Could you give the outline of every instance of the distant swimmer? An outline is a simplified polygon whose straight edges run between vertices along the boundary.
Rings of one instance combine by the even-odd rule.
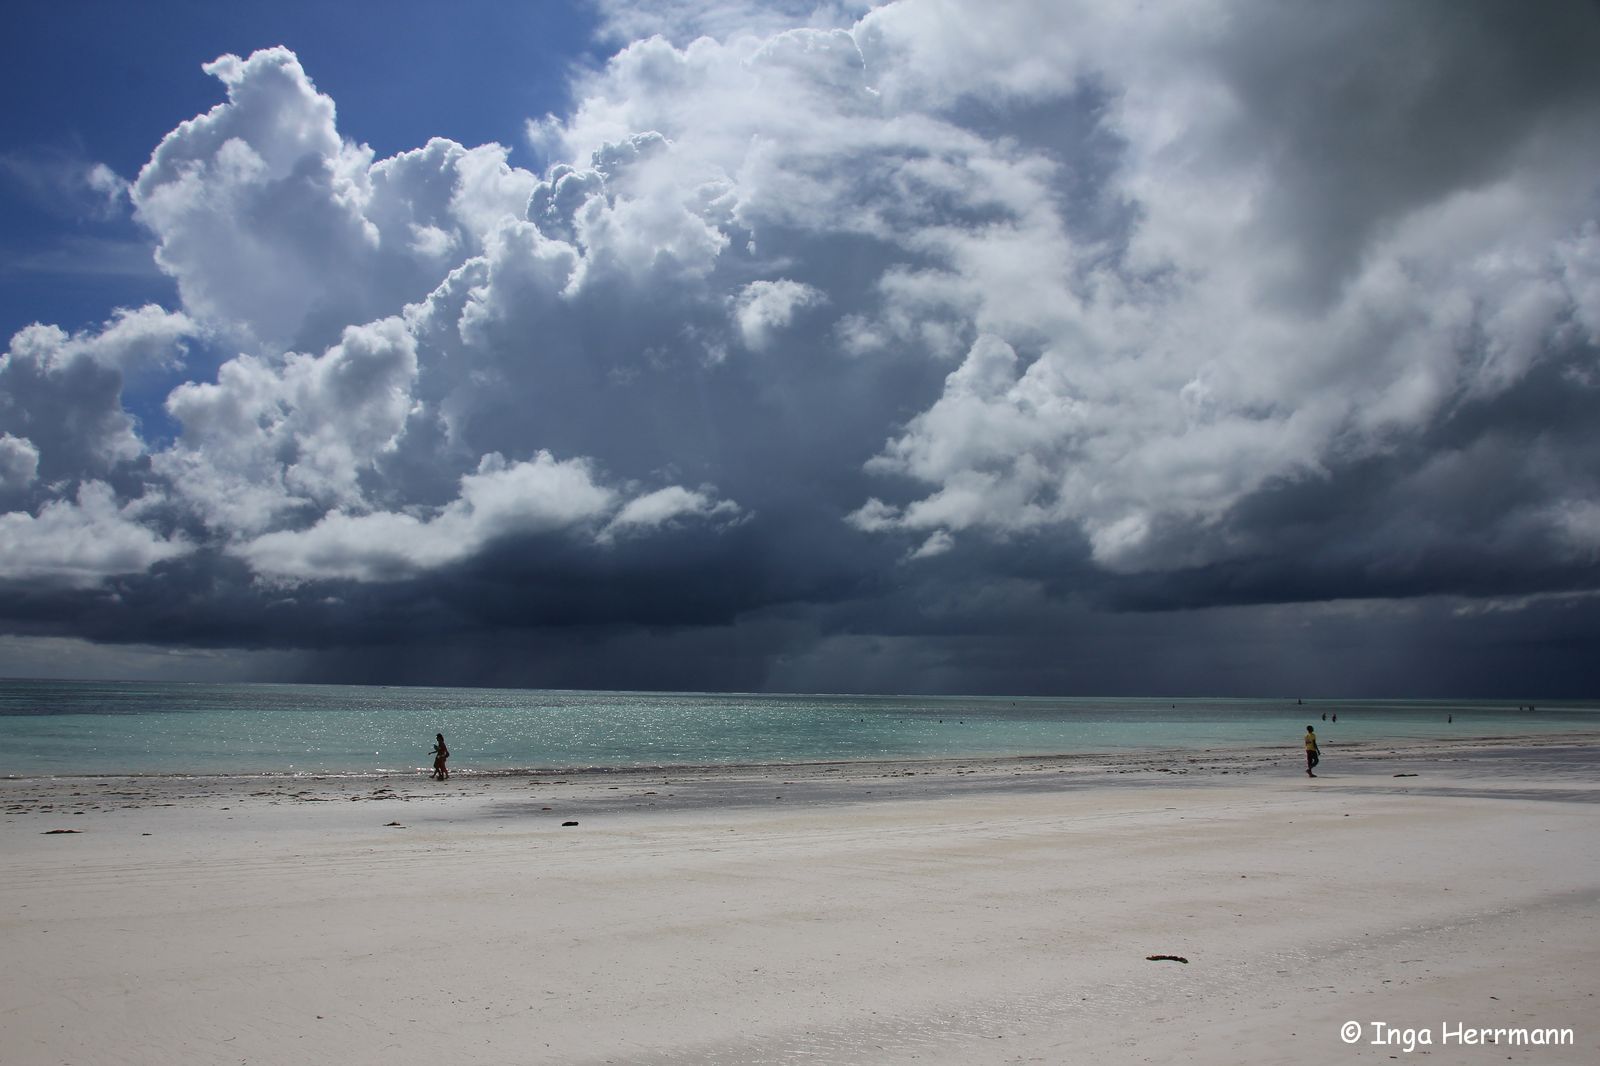
[[[1307,767],[1307,775],[1312,778],[1317,776],[1313,771],[1320,761],[1320,753],[1317,738],[1314,731],[1314,727],[1308,725],[1306,729],[1306,735],[1304,739]]]
[[[447,780],[449,776],[447,761],[450,753],[442,733],[438,733],[436,737],[436,743],[431,752],[434,756],[432,780]]]
[[[1323,721],[1327,721],[1328,716],[1327,712],[1323,712],[1321,717]]]

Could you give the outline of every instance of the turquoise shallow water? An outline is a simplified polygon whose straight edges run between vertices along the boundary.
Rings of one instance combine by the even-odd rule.
[[[1291,700],[902,697],[585,692],[448,688],[33,681],[0,681],[0,775],[21,776],[57,774],[392,773],[426,767],[434,733],[443,731],[452,750],[451,771],[955,757],[1283,745],[1297,750],[1306,724],[1314,724],[1326,748],[1343,742],[1600,731],[1600,702],[1551,704],[1520,711],[1515,704],[1429,701],[1310,701],[1299,707]]]

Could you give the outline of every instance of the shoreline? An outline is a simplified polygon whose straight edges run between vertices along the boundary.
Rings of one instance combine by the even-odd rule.
[[[1296,737],[1294,743],[1218,746],[1214,748],[1162,747],[1107,749],[1077,752],[871,757],[817,760],[504,767],[477,768],[466,764],[452,771],[452,779],[546,778],[559,776],[702,775],[754,773],[795,774],[838,769],[868,771],[896,767],[925,767],[931,770],[976,766],[989,769],[1038,762],[1075,769],[1093,769],[1130,762],[1239,760],[1254,766],[1301,759],[1301,748]],[[0,773],[0,788],[11,783],[105,779],[146,781],[223,780],[256,781],[382,781],[427,778],[431,768],[420,765],[407,769],[342,770],[166,771],[72,771],[29,773]],[[1507,748],[1548,748],[1600,743],[1600,730],[1563,732],[1513,733],[1459,737],[1400,737],[1333,741],[1325,750],[1366,760],[1379,753],[1416,755]]]
[[[981,799],[995,796],[1189,787],[1202,790],[1249,784],[1296,782],[1328,791],[1403,787],[1412,792],[1433,789],[1440,774],[1462,779],[1455,785],[1489,792],[1509,788],[1506,770],[1525,779],[1520,787],[1570,791],[1586,787],[1600,758],[1600,733],[1465,738],[1446,742],[1410,740],[1356,742],[1325,749],[1316,780],[1306,779],[1301,749],[1281,746],[1200,750],[1170,749],[993,757],[473,771],[457,771],[446,781],[432,781],[427,771],[379,774],[103,774],[0,778],[0,831],[20,817],[64,813],[72,819],[219,804],[300,808],[336,800],[440,804],[452,809],[518,801],[534,792],[543,797],[537,815],[607,816],[783,806],[790,809],[913,800]]]

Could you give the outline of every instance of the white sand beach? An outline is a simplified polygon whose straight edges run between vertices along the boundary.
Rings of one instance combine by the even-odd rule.
[[[0,781],[1,900],[6,964],[0,971],[0,1059],[9,1064],[786,1063],[1345,1063],[1390,1061],[1572,1063],[1600,1062],[1600,786],[1594,737],[1330,751],[1317,781],[1306,778],[1295,751],[917,763],[426,778],[76,778]],[[1508,1030],[1495,1045],[1462,1043],[1485,1029]]]

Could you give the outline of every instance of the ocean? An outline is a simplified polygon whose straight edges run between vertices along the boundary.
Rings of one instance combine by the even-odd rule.
[[[1600,701],[1554,703],[1521,710],[1514,702],[1404,701],[1296,701],[1292,699],[1125,699],[665,693],[256,684],[197,684],[0,680],[0,776],[142,774],[393,774],[425,769],[435,732],[447,735],[453,774],[522,770],[928,758],[1279,746],[1298,752],[1306,724],[1315,725],[1326,751],[1351,741],[1482,737],[1600,731]]]

